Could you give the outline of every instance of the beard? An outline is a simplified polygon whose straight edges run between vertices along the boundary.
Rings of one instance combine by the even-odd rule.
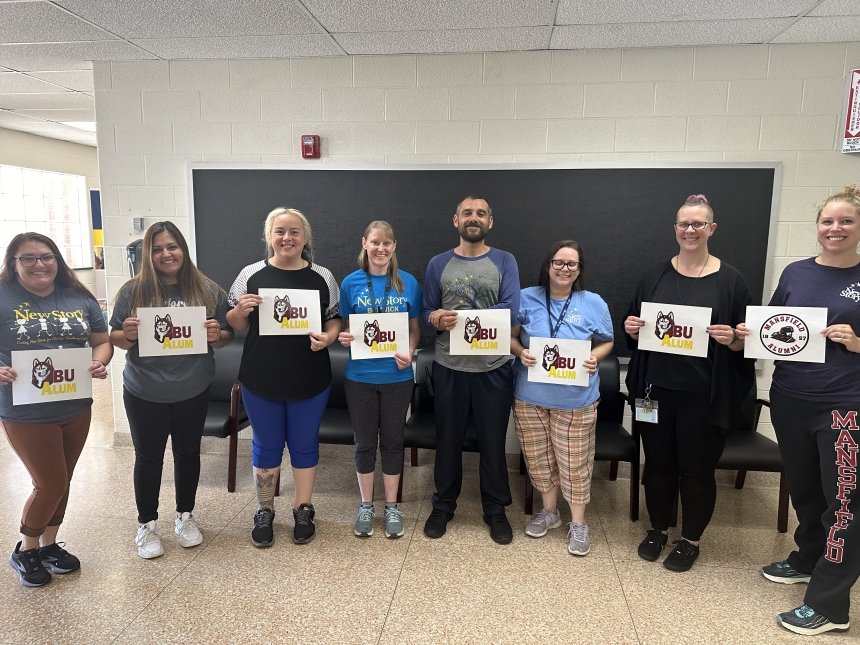
[[[470,243],[475,243],[482,242],[486,237],[488,235],[489,229],[479,225],[478,227],[461,226],[459,232],[462,239]]]

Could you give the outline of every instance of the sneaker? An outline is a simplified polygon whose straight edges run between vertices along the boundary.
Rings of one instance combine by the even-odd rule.
[[[156,521],[153,520],[139,525],[135,541],[138,548],[138,554],[141,558],[150,559],[163,555],[164,551],[159,537],[156,531]]]
[[[656,561],[663,549],[666,545],[668,540],[667,534],[661,531],[654,529],[649,529],[645,538],[640,544],[638,548],[638,553],[639,557],[647,561]]]
[[[436,539],[441,537],[446,533],[447,527],[447,523],[453,518],[453,514],[439,509],[433,508],[425,523],[424,530],[425,536],[432,539]]]
[[[22,551],[20,549],[22,542],[18,542],[13,552],[9,558],[10,566],[18,573],[21,585],[31,587],[39,587],[51,582],[52,578],[51,574],[46,570],[40,561],[39,556],[39,547]]]
[[[568,535],[569,541],[568,552],[573,555],[583,556],[587,555],[590,551],[589,529],[586,523],[570,522],[569,529]]]
[[[490,515],[484,515],[484,521],[490,528],[490,535],[493,541],[499,544],[507,544],[511,543],[513,536],[512,528],[504,512]]]
[[[273,542],[273,522],[275,515],[275,511],[268,508],[264,508],[257,510],[254,516],[254,527],[251,534],[251,541],[254,546],[260,548],[266,548],[271,546]]]
[[[771,581],[784,584],[807,583],[811,580],[811,574],[801,572],[795,569],[786,561],[772,563],[760,569],[762,576]]]
[[[63,547],[66,543],[55,543],[39,548],[38,555],[42,565],[53,573],[64,574],[80,569],[80,562],[77,557],[67,552]]]
[[[526,535],[535,538],[543,537],[550,529],[554,529],[560,527],[562,523],[559,511],[554,513],[542,508],[541,511],[534,515],[526,527],[525,530]]]
[[[364,538],[372,536],[374,525],[374,508],[372,503],[362,503],[358,510],[357,517],[354,528],[354,535]]]
[[[202,543],[203,537],[190,512],[183,512],[180,516],[175,519],[175,532],[178,541],[181,546],[186,548],[195,546]]]
[[[663,564],[666,569],[677,572],[683,572],[689,570],[699,555],[699,547],[682,538],[673,542],[676,546],[669,554],[664,561]]]
[[[398,538],[404,535],[405,529],[403,519],[403,513],[399,508],[397,504],[386,504],[384,516],[385,526],[385,536],[388,538]]]
[[[792,611],[781,613],[776,616],[777,623],[786,629],[798,634],[809,635],[813,635],[829,631],[845,631],[850,627],[850,622],[840,623],[834,623],[807,605],[803,604]]]
[[[310,542],[314,538],[315,532],[315,526],[313,522],[315,514],[315,510],[312,504],[302,503],[297,509],[293,509],[294,525],[293,542],[296,544],[305,544]]]

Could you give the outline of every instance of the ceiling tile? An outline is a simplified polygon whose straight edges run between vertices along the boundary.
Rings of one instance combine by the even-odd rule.
[[[328,31],[345,33],[383,31],[428,31],[469,28],[493,28],[549,25],[551,13],[551,0],[532,0],[525,2],[518,0],[354,0],[350,2],[339,0],[304,0],[304,4]]]
[[[809,12],[808,16],[837,16],[860,15],[860,0],[826,0]],[[857,40],[857,35],[851,40]]]
[[[57,0],[57,4],[127,39],[223,36],[305,34],[318,33],[322,31],[296,0],[253,0],[246,2],[231,0],[214,0],[179,2],[172,0],[113,0],[109,2],[94,2],[90,0]]]
[[[710,45],[721,44],[751,44],[768,42],[789,25],[793,19],[775,19],[771,20],[742,20],[621,24],[563,26],[554,28],[550,45],[551,49],[580,49]]]
[[[328,34],[313,34],[309,35],[257,36],[198,38],[140,39],[134,42],[157,56],[167,59],[216,59],[239,58],[275,58],[342,55],[344,53],[333,39]]]
[[[74,92],[51,94],[25,94],[21,93],[5,94],[0,94],[0,108],[15,110],[32,109],[72,109],[83,108],[90,109],[94,108],[94,99],[87,95]]]
[[[477,29],[463,30],[362,33],[345,33],[335,34],[336,39],[348,54],[394,54],[417,53],[443,53],[489,51],[516,51],[545,49],[549,27],[525,27],[516,29]]]
[[[687,0],[617,0],[609,3],[604,0],[560,0],[555,23],[559,25],[650,22],[664,22],[795,17],[804,13],[816,4],[816,0],[757,0],[753,2],[746,0],[698,0],[694,2]]]
[[[28,75],[67,89],[83,92],[92,92],[94,89],[93,71],[43,71],[41,72],[30,72]]]
[[[774,39],[773,42],[780,43],[840,42],[857,40],[860,33],[860,16],[830,16],[828,17],[819,17],[803,18],[796,22]]]
[[[50,109],[38,110],[22,109],[15,112],[42,120],[58,122],[96,122],[95,109]]]
[[[27,75],[15,72],[0,72],[0,94],[7,93],[55,93],[60,90],[57,86]]]
[[[76,43],[12,44],[0,44],[0,65],[19,71],[58,71],[92,69],[92,60],[119,60],[152,59],[157,57],[129,43],[118,41],[93,41]]]
[[[94,27],[47,2],[0,2],[0,42],[11,43],[27,43],[99,40],[108,40],[114,37],[100,29]]]

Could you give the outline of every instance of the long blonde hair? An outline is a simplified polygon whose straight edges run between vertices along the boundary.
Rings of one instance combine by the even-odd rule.
[[[396,252],[392,252],[391,258],[389,262],[386,274],[394,290],[399,293],[402,293],[404,289],[404,284],[398,273],[398,264]],[[364,232],[363,237],[365,241],[372,231],[376,230],[382,233],[386,237],[396,243],[396,239],[393,228],[387,221],[381,220],[376,220],[369,223]],[[369,261],[366,250],[362,247],[358,257],[358,263],[360,268],[364,271],[369,273],[370,267]]]
[[[134,316],[138,307],[154,307],[165,306],[169,303],[168,286],[161,279],[152,261],[152,250],[154,237],[161,233],[166,233],[173,237],[183,253],[183,263],[177,275],[178,287],[185,306],[205,306],[207,316],[214,316],[215,312],[217,296],[223,289],[200,271],[191,260],[186,240],[175,224],[169,221],[153,223],[147,230],[143,239],[141,265],[140,273],[126,284],[133,284],[131,298],[131,312]]]

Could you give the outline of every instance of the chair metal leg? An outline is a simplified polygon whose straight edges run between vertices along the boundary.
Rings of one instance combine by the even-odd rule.
[[[533,505],[534,489],[530,477],[527,472],[525,475],[524,498],[524,513],[528,515],[533,514]]]
[[[638,521],[639,517],[639,463],[638,462],[631,462],[630,481],[630,519],[634,522]]]
[[[609,480],[611,481],[616,481],[618,474],[618,461],[610,461]]]
[[[747,472],[746,470],[738,470],[735,482],[735,489],[742,489],[744,485]]]
[[[237,433],[233,432],[229,438],[228,465],[227,488],[228,492],[235,492],[236,488],[237,451],[238,440]]]
[[[418,466],[418,449],[414,447],[410,449],[410,463],[412,467]]]
[[[403,481],[405,473],[401,471],[401,475],[399,479],[397,497],[397,504],[402,503],[403,494]]]
[[[787,533],[788,517],[789,493],[785,479],[785,475],[781,471],[780,476],[780,486],[778,508],[778,519],[777,524],[778,532],[783,533]]]

